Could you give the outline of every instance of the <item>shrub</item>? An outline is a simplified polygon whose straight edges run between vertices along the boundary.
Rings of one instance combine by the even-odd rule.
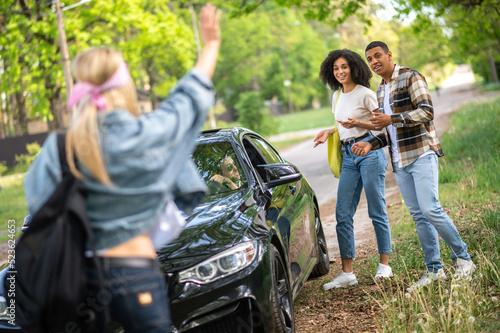
[[[0,161],[0,176],[4,174],[8,169],[8,167],[6,165],[6,161]]]
[[[15,168],[16,173],[21,173],[26,172],[28,168],[34,159],[41,149],[40,145],[38,143],[34,142],[35,143],[27,144],[26,147],[28,154],[15,155],[15,159],[16,163]]]
[[[269,115],[268,110],[263,107],[263,100],[259,93],[254,92],[241,93],[239,101],[235,106],[238,111],[239,116],[238,120],[241,126],[256,132],[264,136],[277,133],[279,129],[279,123],[277,119]]]

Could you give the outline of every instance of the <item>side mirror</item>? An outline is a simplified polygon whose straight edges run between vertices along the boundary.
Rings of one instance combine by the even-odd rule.
[[[23,232],[28,228],[31,221],[32,216],[30,215],[32,214],[29,214],[25,216],[22,226],[22,229],[21,229]]]
[[[266,177],[264,186],[265,185],[267,189],[280,185],[287,184],[299,181],[303,177],[299,170],[295,165],[291,164],[265,164],[263,165],[258,165],[259,168],[264,168]]]

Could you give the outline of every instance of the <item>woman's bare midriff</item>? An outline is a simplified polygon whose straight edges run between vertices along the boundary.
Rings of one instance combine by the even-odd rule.
[[[156,252],[149,236],[148,233],[144,233],[114,247],[105,250],[99,255],[107,257],[137,257],[156,258]]]

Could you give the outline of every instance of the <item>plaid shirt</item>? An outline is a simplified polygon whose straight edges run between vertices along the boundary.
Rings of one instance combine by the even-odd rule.
[[[390,104],[393,112],[392,119],[392,125],[396,128],[396,132],[399,155],[399,161],[398,166],[402,168],[414,162],[425,152],[430,149],[436,152],[439,157],[444,155],[439,142],[433,121],[434,115],[432,102],[424,76],[415,70],[405,67],[395,66],[393,73],[389,82],[390,94]],[[384,80],[382,80],[377,90],[377,95],[380,112],[384,113],[384,97],[385,93],[384,84]],[[375,149],[385,145],[388,142],[390,146],[390,140],[381,140],[380,137],[371,140],[371,143]]]

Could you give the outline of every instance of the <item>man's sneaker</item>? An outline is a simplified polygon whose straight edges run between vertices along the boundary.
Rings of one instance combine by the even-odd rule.
[[[428,285],[437,280],[442,280],[446,279],[446,274],[445,274],[443,269],[439,269],[436,273],[432,272],[428,272],[424,273],[422,277],[416,282],[412,284],[410,288],[407,289],[408,293],[418,288],[420,288]]]
[[[334,279],[330,282],[325,284],[322,286],[324,290],[328,290],[334,288],[340,288],[346,286],[356,285],[358,282],[354,274],[346,274],[345,272],[341,271],[341,273]]]
[[[383,278],[391,278],[393,275],[392,268],[389,266],[379,263],[375,277],[374,276],[375,280]]]
[[[470,260],[468,261],[463,259],[457,258],[455,271],[454,278],[457,280],[463,279],[468,280],[471,278],[471,274],[475,271],[476,267],[474,263]]]

